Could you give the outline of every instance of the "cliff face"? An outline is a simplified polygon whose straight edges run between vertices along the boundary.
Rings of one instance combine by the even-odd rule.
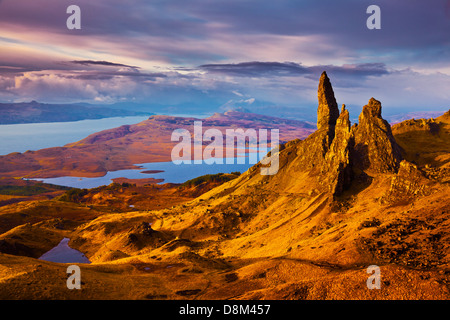
[[[450,111],[448,111],[441,116],[434,119],[410,119],[393,125],[392,129],[395,139],[402,150],[402,156],[407,160],[417,165],[422,168],[427,165],[435,168],[443,166],[450,168],[449,164],[450,156],[447,151],[450,150]]]

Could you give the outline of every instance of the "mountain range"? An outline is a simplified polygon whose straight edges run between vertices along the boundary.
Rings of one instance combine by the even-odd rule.
[[[27,151],[23,153],[16,152],[8,155],[0,156],[0,177],[49,178],[63,176],[96,177],[103,176],[109,171],[139,168],[135,164],[151,162],[171,161],[171,151],[177,143],[171,140],[172,132],[177,129],[185,129],[193,133],[193,126],[195,121],[202,121],[203,132],[211,128],[219,129],[224,135],[227,129],[279,129],[280,142],[284,142],[298,138],[303,138],[315,130],[315,125],[305,122],[236,111],[228,111],[224,113],[217,113],[205,119],[201,119],[158,115],[153,115],[149,119],[133,125],[126,125],[92,134],[82,140],[59,147],[47,148],[34,151]]]

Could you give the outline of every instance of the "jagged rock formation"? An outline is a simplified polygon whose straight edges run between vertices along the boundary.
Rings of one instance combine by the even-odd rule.
[[[319,130],[325,128],[334,127],[339,116],[339,111],[332,86],[330,81],[325,71],[321,75],[319,82],[318,93],[318,102],[319,100],[317,126]]]
[[[319,82],[318,91],[318,96],[317,125],[320,136],[322,140],[323,152],[323,156],[327,152],[334,138],[335,132],[335,127],[337,120],[339,116],[339,111],[332,86],[330,81],[325,71],[321,75]]]
[[[354,143],[354,141],[350,126],[349,113],[343,104],[340,115],[336,122],[334,138],[328,152],[326,153],[324,166],[322,172],[322,176],[326,179],[322,180],[328,184],[330,192],[334,195],[341,194],[351,183],[353,175],[352,162],[350,155]]]
[[[359,123],[352,127],[349,118],[349,113],[344,104],[340,113],[339,113],[330,80],[324,71],[320,79],[318,91],[318,118],[317,122],[318,130],[300,143],[297,151],[303,168],[310,170],[311,175],[316,175],[318,179],[318,184],[323,191],[329,192],[334,196],[338,196],[351,185],[353,179],[357,176],[365,175],[365,172],[386,173],[396,173],[402,160],[401,151],[394,138],[389,123],[381,117],[381,103],[372,97],[364,107],[359,117]]]
[[[428,180],[419,168],[415,165],[405,160],[401,160],[398,172],[392,179],[390,187],[380,200],[381,204],[393,204],[397,202],[407,203],[417,196],[421,196],[429,194],[432,183],[429,179]]]
[[[402,161],[401,151],[394,138],[389,123],[381,117],[381,104],[378,100],[371,98],[366,106],[364,106],[362,112],[359,117],[359,124],[353,128],[355,137],[355,144],[354,153],[356,164],[361,170],[367,170],[379,173],[394,173],[398,170],[401,159]]]
[[[335,135],[335,128],[337,120],[339,117],[339,110],[334,96],[334,92],[330,81],[325,71],[323,72],[320,78],[318,89],[318,99],[319,103],[317,113],[318,114],[317,123],[318,130],[313,133],[302,142],[302,147],[298,149],[298,155],[300,156],[303,168],[308,169],[312,169],[315,171],[322,169],[325,163],[325,156],[331,145]]]

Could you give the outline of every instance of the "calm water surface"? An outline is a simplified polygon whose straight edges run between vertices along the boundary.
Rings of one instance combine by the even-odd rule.
[[[225,164],[226,160],[224,158],[224,164],[181,164],[177,165],[171,162],[160,162],[137,164],[143,168],[137,170],[133,169],[113,171],[108,172],[105,176],[93,178],[75,177],[62,177],[42,179],[34,179],[48,183],[77,188],[93,188],[104,185],[108,185],[113,182],[112,179],[122,177],[133,179],[152,178],[165,180],[161,183],[182,183],[186,181],[206,174],[229,173],[238,171],[242,173],[246,171],[255,164],[250,164],[247,157],[244,164],[240,164],[234,159],[233,164]],[[147,170],[164,170],[162,172],[151,174],[141,173]],[[259,159],[260,159],[267,153],[261,153]]]
[[[15,152],[24,152],[28,150],[36,150],[44,148],[60,146],[80,140],[93,133],[127,124],[134,124],[146,120],[149,116],[135,116],[131,117],[119,117],[91,120],[85,120],[70,122],[44,123],[0,125],[0,155]],[[242,173],[252,166],[246,158],[246,164],[240,164],[234,159],[233,164],[184,164],[176,165],[171,162],[163,162],[136,164],[142,169],[134,170],[123,170],[108,172],[105,176],[96,178],[72,177],[61,177],[45,179],[36,179],[48,183],[79,188],[92,188],[112,183],[112,179],[122,177],[132,179],[147,178],[164,179],[164,183],[181,183],[205,174],[228,173],[238,171]],[[183,115],[177,114],[173,116],[195,117],[201,119],[210,116],[206,114],[198,115]],[[163,172],[152,174],[141,173],[146,170],[162,170]]]
[[[0,156],[14,152],[24,152],[28,150],[35,150],[52,147],[63,146],[66,144],[78,141],[86,137],[91,134],[104,130],[118,127],[122,125],[128,125],[135,124],[148,119],[150,116],[132,116],[128,117],[115,117],[109,118],[84,120],[69,122],[35,123],[0,125]],[[188,115],[174,114],[174,116],[178,116],[193,117],[201,119],[210,116],[206,114],[196,115]]]
[[[18,124],[0,125],[0,156],[14,152],[24,152],[28,150],[35,150],[52,147],[62,146],[66,144],[78,141],[93,133],[112,128],[118,127],[122,125],[139,123],[149,118],[148,116],[134,116],[130,117],[119,117],[90,120],[85,120],[69,122],[40,123]]]
[[[69,238],[63,238],[59,244],[55,247],[45,253],[37,259],[48,261],[62,263],[91,263],[89,259],[81,252],[68,246]]]

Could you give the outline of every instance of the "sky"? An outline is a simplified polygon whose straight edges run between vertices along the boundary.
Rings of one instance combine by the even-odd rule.
[[[35,100],[48,103],[65,103],[82,102],[107,104],[121,102],[170,104],[196,105],[214,111],[235,106],[267,108],[274,106],[316,110],[318,81],[322,71],[326,71],[332,82],[338,104],[362,107],[373,96],[392,112],[447,110],[450,106],[450,0],[444,0],[369,0],[279,0],[275,1],[251,0],[156,0],[148,1],[130,0],[0,0],[0,102],[18,102]],[[69,30],[66,25],[68,6],[74,4],[81,8],[81,30]],[[367,29],[366,22],[370,15],[366,12],[368,5],[377,4],[381,11],[381,29]]]

